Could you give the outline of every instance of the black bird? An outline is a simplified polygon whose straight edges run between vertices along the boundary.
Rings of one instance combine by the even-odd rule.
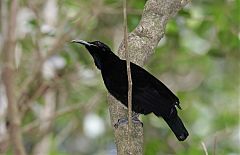
[[[133,63],[130,64],[132,79],[132,108],[135,113],[147,115],[145,114],[153,113],[159,117],[161,116],[166,122],[174,133],[178,140],[181,141],[185,140],[189,134],[181,120],[177,114],[176,106],[181,110],[179,99],[160,81],[144,69],[137,65]],[[126,64],[126,60],[121,59],[113,53],[109,47],[100,41],[88,42],[81,40],[73,40],[72,42],[81,44],[85,46],[93,58],[96,66],[101,72],[104,83],[110,94],[114,96],[118,100],[127,107],[128,105],[128,82]]]

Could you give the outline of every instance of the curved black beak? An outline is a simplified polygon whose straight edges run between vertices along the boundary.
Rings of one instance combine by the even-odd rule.
[[[95,45],[83,40],[72,40],[71,43],[77,43],[87,46],[97,46]]]

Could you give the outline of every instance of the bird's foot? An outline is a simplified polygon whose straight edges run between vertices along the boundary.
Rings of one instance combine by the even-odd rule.
[[[116,124],[114,124],[114,127],[117,128],[120,126],[122,126],[126,124],[128,124],[128,118],[120,118]],[[141,124],[142,127],[143,125],[143,123],[139,120],[138,116],[140,115],[138,114],[134,114],[132,117],[132,123],[137,124]]]

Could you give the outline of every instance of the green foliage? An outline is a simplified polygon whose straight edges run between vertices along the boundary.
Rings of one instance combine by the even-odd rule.
[[[145,150],[144,154],[149,155],[153,155],[158,153],[160,149],[160,145],[161,146],[159,142],[159,139],[150,139],[152,140],[148,142],[145,146]]]

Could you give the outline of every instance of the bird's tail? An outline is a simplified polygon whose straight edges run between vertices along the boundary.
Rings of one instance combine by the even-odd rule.
[[[188,132],[183,123],[177,114],[175,117],[165,119],[164,117],[164,119],[167,123],[171,129],[172,130],[179,141],[184,141],[188,136],[189,135]]]

